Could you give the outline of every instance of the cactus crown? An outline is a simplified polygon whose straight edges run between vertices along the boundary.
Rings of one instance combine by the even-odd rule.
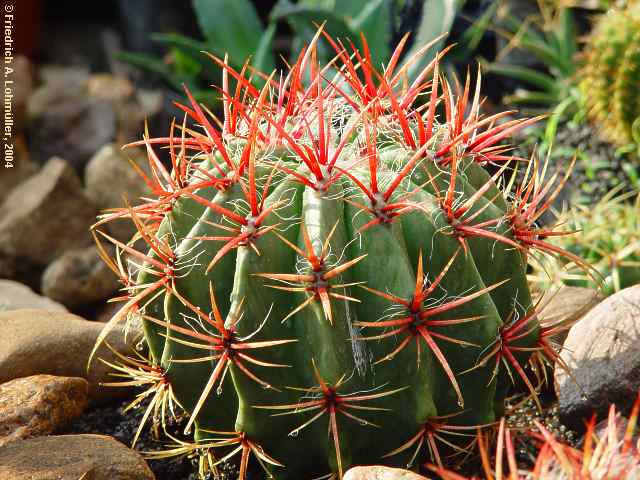
[[[611,141],[618,144],[640,143],[640,99],[637,94],[640,89],[640,2],[633,0],[623,9],[614,9],[599,18],[585,48],[586,56],[581,85],[589,112],[593,119],[602,125],[605,136]]]
[[[531,161],[523,185],[512,188],[499,182],[511,158],[501,140],[537,119],[507,119],[508,112],[481,116],[480,74],[474,92],[468,79],[456,92],[439,73],[439,54],[410,85],[404,79],[416,56],[398,65],[405,37],[382,72],[373,67],[365,39],[362,53],[324,35],[337,54],[327,67],[316,64],[316,45],[323,34],[321,29],[285,75],[233,70],[224,60],[212,57],[222,68],[223,119],[218,120],[188,94],[183,123],[173,124],[169,136],[134,143],[147,149],[151,174],[140,172],[152,193],[139,204],[105,214],[96,225],[100,237],[115,244],[120,254],[116,260],[106,259],[123,283],[123,307],[107,325],[101,338],[121,319],[141,319],[152,359],[146,367],[138,359],[121,370],[137,369],[142,382],[158,384],[144,419],[168,414],[177,403],[189,414],[188,432],[195,426],[195,442],[180,440],[173,453],[200,452],[202,472],[239,453],[240,474],[243,479],[251,460],[279,478],[340,477],[348,464],[385,461],[403,465],[446,460],[441,452],[464,453],[464,430],[493,422],[501,414],[508,385],[518,377],[534,395],[537,387],[525,372],[525,363],[553,362],[557,356],[535,314],[525,278],[527,255],[539,252],[579,259],[544,240],[560,233],[554,228],[539,228],[536,221],[549,206],[564,182]],[[126,245],[103,231],[110,219],[130,218],[139,234]],[[166,168],[153,148],[167,146],[172,169]],[[147,243],[147,251],[134,248],[138,239]],[[499,165],[491,176],[481,166]],[[249,78],[260,78],[263,88],[256,88]]]

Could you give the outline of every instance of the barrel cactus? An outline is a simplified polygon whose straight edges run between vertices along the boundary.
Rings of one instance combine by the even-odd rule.
[[[637,93],[640,89],[640,1],[630,0],[625,9],[613,9],[599,18],[585,48],[586,55],[581,86],[589,112],[595,121],[602,125],[605,137],[617,144],[639,143],[640,133],[640,97]]]
[[[212,57],[224,70],[221,89],[224,111],[219,120],[186,91],[185,119],[173,124],[169,136],[134,143],[147,149],[150,172],[139,171],[152,192],[137,204],[106,213],[95,226],[97,240],[113,242],[119,254],[116,259],[104,258],[123,281],[123,307],[107,324],[100,340],[120,321],[142,321],[150,362],[124,359],[114,367],[134,375],[133,383],[149,387],[140,395],[151,399],[144,417],[159,423],[181,407],[188,415],[185,434],[194,433],[193,440],[174,437],[173,453],[198,453],[203,476],[238,453],[241,478],[259,464],[274,478],[340,478],[349,465],[376,462],[416,466],[430,459],[439,463],[467,448],[466,431],[494,422],[502,413],[509,384],[516,379],[535,393],[535,380],[525,370],[527,364],[556,360],[548,329],[539,327],[526,280],[527,254],[571,255],[544,241],[559,232],[535,224],[564,182],[556,177],[546,178],[533,160],[520,187],[499,183],[511,158],[501,140],[537,119],[507,119],[508,112],[481,116],[480,75],[473,91],[468,80],[456,93],[440,75],[437,56],[410,85],[404,78],[415,56],[399,66],[401,43],[382,72],[374,67],[364,38],[362,52],[324,35],[337,54],[334,63],[318,66],[315,53],[321,30],[285,75],[233,70],[225,60]],[[125,218],[133,221],[139,234],[126,244],[108,234],[108,221]],[[170,169],[159,159],[157,146],[167,153]],[[260,78],[263,88],[256,88],[250,78]],[[498,165],[491,175],[482,166]]]

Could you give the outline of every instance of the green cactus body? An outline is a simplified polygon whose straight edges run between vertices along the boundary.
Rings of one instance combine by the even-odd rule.
[[[594,120],[602,125],[605,136],[615,143],[624,145],[637,140],[637,120],[640,116],[640,98],[637,93],[640,89],[640,2],[631,1],[625,9],[611,11],[599,18],[585,48],[586,59],[581,86],[587,105]]]
[[[469,98],[469,88],[455,97],[446,81],[439,92],[437,63],[427,66],[420,81],[404,91],[392,65],[382,78],[365,58],[360,61],[367,81],[361,83],[347,54],[342,71],[352,95],[335,83],[320,87],[319,67],[302,55],[284,85],[273,83],[259,92],[227,66],[247,100],[241,105],[224,80],[225,115],[220,131],[192,98],[185,111],[203,131],[171,139],[175,179],[166,183],[167,201],[144,204],[131,214],[150,247],[137,278],[137,291],[152,288],[134,307],[142,316],[153,362],[190,418],[187,430],[196,432],[193,447],[222,459],[241,451],[241,477],[245,476],[250,455],[277,478],[313,478],[330,474],[340,477],[348,465],[379,462],[402,465],[444,460],[437,450],[422,448],[421,434],[437,423],[472,429],[496,421],[512,378],[519,375],[529,385],[524,366],[542,339],[526,282],[526,256],[532,248],[546,248],[534,225],[544,196],[533,183],[516,192],[513,204],[479,163],[508,159],[498,141],[533,120],[515,120],[498,125],[478,114],[479,97]],[[419,113],[410,106],[419,94],[431,88],[430,102]],[[435,113],[441,97],[445,106],[441,121]],[[302,78],[316,78],[306,90],[301,87]],[[424,83],[428,73],[436,81]],[[131,247],[115,243],[131,254]]]

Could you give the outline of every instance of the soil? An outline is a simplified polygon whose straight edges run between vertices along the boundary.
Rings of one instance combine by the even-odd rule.
[[[126,445],[130,446],[146,408],[147,402],[142,403],[138,408],[124,412],[131,399],[112,405],[94,407],[74,422],[71,427],[60,433],[71,434],[93,433],[112,436]],[[197,459],[180,456],[157,460],[147,459],[148,464],[158,480],[201,480],[197,472],[198,466]],[[149,426],[145,426],[136,444],[136,450],[142,453],[167,449],[167,443],[161,438],[156,440]],[[186,423],[186,418],[176,421],[168,419],[167,432],[179,439]],[[237,478],[233,475],[234,466],[224,464],[221,468],[223,475],[217,479],[212,478],[206,480],[229,480]]]
[[[130,446],[144,411],[146,404],[139,408],[123,413],[130,400],[112,405],[95,407],[76,420],[70,428],[62,433],[76,434],[87,433],[102,434],[112,436],[126,445]],[[197,466],[193,464],[190,459],[183,457],[177,457],[163,460],[146,460],[158,480],[198,480],[196,474]],[[141,452],[161,450],[164,446],[162,440],[155,440],[150,428],[145,427],[136,445],[136,450]],[[173,423],[169,428],[177,433],[180,429],[179,424]]]

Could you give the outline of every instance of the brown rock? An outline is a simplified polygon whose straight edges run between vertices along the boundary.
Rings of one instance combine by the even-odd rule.
[[[62,102],[51,105],[39,116],[32,119],[29,125],[29,133],[31,152],[35,162],[41,164],[53,156],[62,156],[80,172],[97,149],[106,143],[114,140],[117,132],[117,115],[113,106],[108,102],[87,97],[81,93]]]
[[[10,168],[4,167],[4,162],[2,168],[2,173],[0,176],[0,202],[2,202],[17,185],[24,181],[36,171],[36,167],[31,160],[28,153],[27,148],[22,137],[18,137],[14,143],[14,158]]]
[[[72,309],[77,309],[88,306],[111,297],[116,292],[120,285],[117,278],[100,257],[95,246],[82,249],[76,249],[68,251],[49,265],[43,274],[42,279],[41,290],[46,296],[63,304]]]
[[[130,81],[125,77],[119,77],[106,73],[98,73],[90,76],[87,83],[87,87],[88,95],[99,99],[117,102],[127,101],[134,93],[134,88]]]
[[[606,414],[610,403],[615,403],[623,410],[633,402],[640,387],[640,284],[625,289],[607,298],[591,310],[570,329],[561,356],[572,372],[571,378],[563,369],[556,369],[555,380],[559,403],[559,411],[561,419],[565,424],[578,429],[583,427],[583,419],[589,418],[594,411],[600,414]]]
[[[144,171],[149,174],[146,157],[141,151],[130,149],[123,151],[114,144],[106,144],[93,156],[87,165],[85,172],[86,193],[99,210],[103,210],[126,206],[125,199],[129,204],[134,205],[139,202],[140,197],[149,194],[148,188],[141,177],[130,164],[128,159],[132,160]],[[129,241],[135,232],[133,221],[126,219],[109,222],[108,227],[110,233],[118,239],[124,242]]]
[[[90,398],[94,401],[100,402],[125,396],[129,393],[126,389],[99,386],[101,382],[113,381],[112,369],[97,359],[102,358],[114,363],[116,357],[104,344],[99,348],[88,371],[87,366],[88,358],[98,336],[104,326],[102,323],[88,321],[69,313],[27,309],[4,312],[0,312],[0,382],[4,382],[17,378],[38,374],[45,374],[74,377],[83,377],[88,381]],[[126,354],[132,351],[137,336],[136,332],[130,332],[126,339],[122,328],[118,327],[108,335],[107,341],[116,350]]]
[[[576,322],[604,298],[600,293],[593,289],[579,287],[563,286],[555,291],[545,295],[542,299],[540,312],[538,316],[542,324],[565,324],[570,325]],[[563,343],[569,330],[567,330],[560,334],[556,340],[559,344]]]
[[[407,470],[382,466],[360,466],[352,468],[345,473],[343,480],[427,480],[427,478]]]
[[[88,385],[85,379],[74,377],[61,377],[46,375],[36,375],[13,380],[0,385],[0,447],[12,441],[51,433],[64,426],[83,412],[88,402]]]
[[[0,219],[0,253],[38,265],[45,265],[68,249],[88,245],[92,240],[87,228],[95,221],[95,209],[82,190],[80,181],[71,167],[63,159],[53,158],[38,173],[15,187],[0,207],[3,213]]]
[[[48,298],[37,294],[27,286],[15,281],[0,279],[0,311],[15,310],[19,309],[32,308],[54,311],[68,311],[63,305]]]
[[[142,457],[137,453],[111,437],[100,435],[84,434],[82,435],[66,435],[42,437],[13,442],[0,448],[0,479],[6,480],[155,480],[155,477]]]
[[[547,295],[543,298],[543,306],[539,316],[544,321],[570,321],[579,319],[604,298],[604,296],[594,289],[580,287],[566,286],[561,286],[558,290]]]

